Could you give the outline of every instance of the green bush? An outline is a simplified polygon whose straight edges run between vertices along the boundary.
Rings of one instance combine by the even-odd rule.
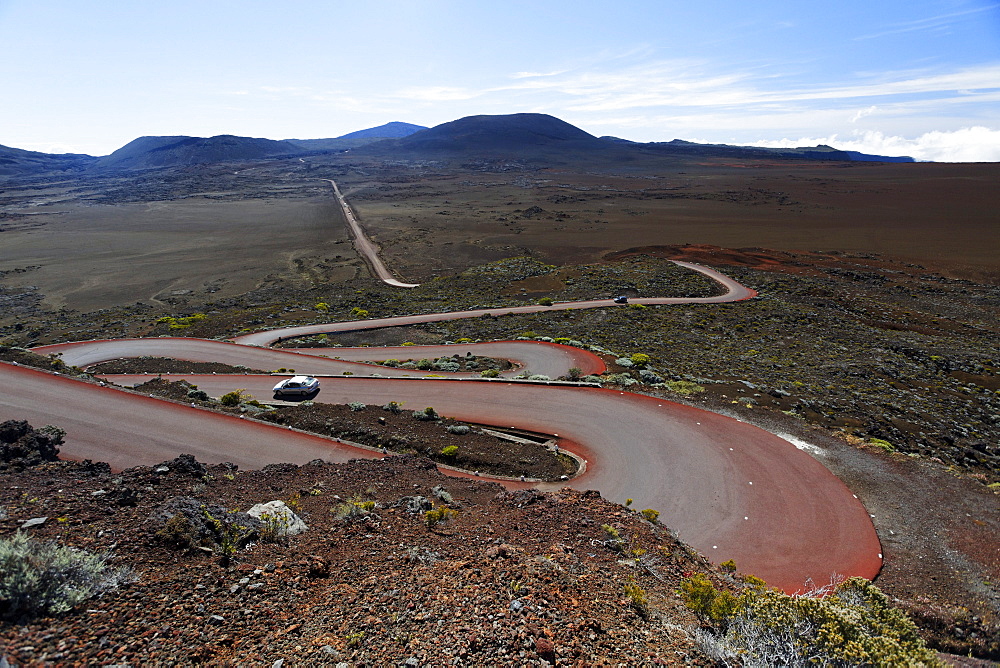
[[[220,403],[224,406],[233,407],[238,405],[248,398],[253,398],[248,394],[244,394],[248,391],[245,389],[238,389],[225,394],[220,397]]]
[[[429,421],[436,420],[440,417],[433,407],[427,407],[421,411],[414,411],[413,416],[416,419],[424,421]]]
[[[647,354],[643,353],[635,353],[629,358],[635,367],[641,368],[649,364],[652,358]]]
[[[457,511],[446,507],[435,508],[424,512],[424,521],[428,528],[432,529],[439,525],[447,523],[457,516]]]
[[[717,588],[701,573],[682,582],[682,599],[711,629],[699,633],[699,643],[709,656],[725,663],[738,661],[743,665],[915,665],[938,666],[943,665],[921,639],[914,624],[899,610],[893,607],[886,596],[866,579],[854,577],[840,583],[825,597],[787,594],[765,587],[760,580],[752,577],[739,595]]]
[[[546,306],[550,306],[554,304],[554,302],[551,298],[547,297],[543,297],[538,300],[538,304],[541,305]]]
[[[378,504],[373,500],[363,500],[360,495],[356,495],[333,507],[331,511],[337,519],[346,521],[366,516],[372,513]]]
[[[350,411],[355,412],[364,411],[367,407],[367,405],[361,402],[350,402],[348,405]]]
[[[131,569],[108,566],[109,555],[91,553],[60,545],[50,541],[37,541],[20,532],[0,540],[0,618],[17,619],[47,614],[52,615],[64,613],[86,600],[103,594],[135,580]]]
[[[458,447],[454,445],[444,446],[440,451],[440,454],[445,457],[449,458],[453,458],[457,455],[458,451]]]
[[[641,515],[646,519],[651,522],[656,522],[659,516],[659,511],[652,509],[648,509],[641,510]]]
[[[679,394],[686,395],[684,396],[705,392],[705,388],[699,384],[689,381],[667,381],[665,384],[668,389]]]
[[[488,378],[495,378],[499,377],[500,373],[498,369],[488,369],[480,372],[481,377]]]

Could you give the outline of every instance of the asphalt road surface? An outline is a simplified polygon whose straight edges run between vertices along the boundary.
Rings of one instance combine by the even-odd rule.
[[[517,382],[355,377],[324,378],[316,401],[382,404],[396,400],[410,407],[433,406],[439,413],[462,420],[558,435],[561,445],[588,460],[587,471],[567,484],[583,489],[598,489],[607,498],[620,502],[633,497],[634,507],[660,510],[660,520],[716,563],[733,558],[741,569],[791,592],[802,588],[807,578],[823,584],[834,574],[874,578],[881,566],[881,547],[867,512],[846,486],[812,457],[773,434],[729,417],[651,397],[607,389],[525,384]],[[108,461],[116,467],[155,463],[188,451],[206,462],[230,461],[253,468],[276,462],[302,463],[317,458],[339,461],[358,456],[381,456],[327,439],[5,364],[0,365],[0,415],[59,425],[68,431],[63,456]],[[240,364],[255,368],[295,368],[298,373],[337,374],[355,362],[317,357],[327,355],[399,358],[398,350],[376,354],[374,348],[278,351],[260,347],[280,338],[325,332],[353,330],[482,315],[483,310],[311,326],[269,331],[236,339],[241,345],[192,339],[158,339],[86,342],[43,347],[38,353],[60,352],[68,364],[83,365],[117,357],[152,355]],[[415,360],[442,351],[518,357],[533,371],[544,368],[552,378],[565,373],[571,364],[597,373],[604,367],[600,360],[580,349],[527,342],[498,342],[493,344],[435,347],[433,353],[416,346],[405,348]],[[266,375],[186,375],[213,397],[240,387],[266,399],[276,379]],[[727,285],[728,294],[708,299],[636,299],[640,303],[733,302],[756,294],[716,272],[692,266]],[[610,299],[484,311],[495,313],[612,306]],[[118,377],[122,385],[143,381],[143,377]],[[378,367],[380,375],[405,371]]]

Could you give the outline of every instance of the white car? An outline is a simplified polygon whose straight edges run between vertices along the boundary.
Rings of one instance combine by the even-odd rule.
[[[316,378],[309,376],[295,376],[283,380],[274,386],[273,391],[275,396],[292,395],[308,395],[317,392],[319,388],[319,382]]]

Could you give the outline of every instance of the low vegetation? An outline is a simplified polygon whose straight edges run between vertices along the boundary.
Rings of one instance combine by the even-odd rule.
[[[701,647],[708,655],[725,664],[738,663],[745,666],[870,665],[904,665],[943,666],[934,652],[926,647],[914,624],[870,582],[861,578],[850,578],[836,585],[804,595],[793,596],[768,588],[754,577],[739,580],[740,591],[735,594],[724,588],[717,587],[704,575],[696,574],[682,582],[681,591],[685,604],[698,615],[704,626],[697,635]]]
[[[100,596],[134,580],[135,576],[129,568],[112,566],[110,553],[96,554],[62,545],[52,541],[36,540],[21,531],[0,539],[0,619],[21,620],[41,615],[57,615],[66,613],[89,599]]]

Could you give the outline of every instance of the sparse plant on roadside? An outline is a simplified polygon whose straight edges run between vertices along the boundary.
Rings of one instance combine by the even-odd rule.
[[[198,389],[192,389],[187,392],[187,398],[198,401],[209,401],[209,396],[205,391]]]
[[[323,302],[319,302],[314,305],[314,310],[321,312],[325,312],[329,311],[329,304]]]
[[[450,425],[445,429],[449,433],[459,435],[465,435],[471,432],[471,428],[467,425]]]
[[[416,419],[424,421],[431,421],[439,419],[439,415],[433,407],[427,407],[421,411],[414,411],[413,416]]]
[[[67,612],[85,600],[102,595],[136,579],[131,569],[109,566],[109,553],[96,554],[60,545],[52,541],[39,541],[20,531],[0,540],[0,618],[15,620],[40,615],[55,615]]]
[[[927,649],[914,624],[869,581],[856,577],[815,591],[815,595],[790,595],[768,588],[757,578],[744,578],[743,590],[738,594],[716,588],[703,574],[696,574],[682,582],[681,595],[688,608],[694,611],[708,628],[699,630],[696,635],[699,644],[712,658],[727,663],[737,661],[744,665],[762,666],[779,665],[799,666],[812,665],[908,665],[943,666],[933,651]]]
[[[451,459],[456,458],[458,451],[458,447],[454,445],[444,446],[440,451],[440,454],[445,457]]]
[[[365,410],[367,407],[367,405],[361,402],[349,402],[348,406],[351,412],[359,412]]]
[[[245,401],[247,399],[253,397],[247,393],[247,391],[244,387],[227,393],[220,397],[220,402],[223,406],[234,407]]]
[[[486,378],[495,378],[499,377],[500,373],[498,369],[487,369],[480,372],[480,376]]]
[[[689,381],[681,380],[679,381],[668,381],[664,384],[668,389],[679,394],[687,396],[700,393],[705,392],[705,388],[699,384]]]
[[[544,306],[552,306],[554,303],[553,299],[548,297],[543,297],[538,300],[537,304]]]
[[[357,307],[353,307],[351,311],[352,316],[358,319],[365,319],[369,317],[370,313],[368,310]]]
[[[642,353],[635,353],[629,357],[634,366],[638,368],[643,368],[651,362],[651,358],[648,354]]]
[[[403,411],[401,402],[391,401],[386,404],[382,406],[382,409],[389,412],[394,414],[398,414]]]
[[[659,511],[652,509],[642,509],[641,514],[644,518],[650,522],[655,523],[660,515]]]
[[[875,446],[887,452],[892,453],[896,452],[896,448],[888,441],[883,439],[877,438],[871,438],[868,440],[868,444]]]

